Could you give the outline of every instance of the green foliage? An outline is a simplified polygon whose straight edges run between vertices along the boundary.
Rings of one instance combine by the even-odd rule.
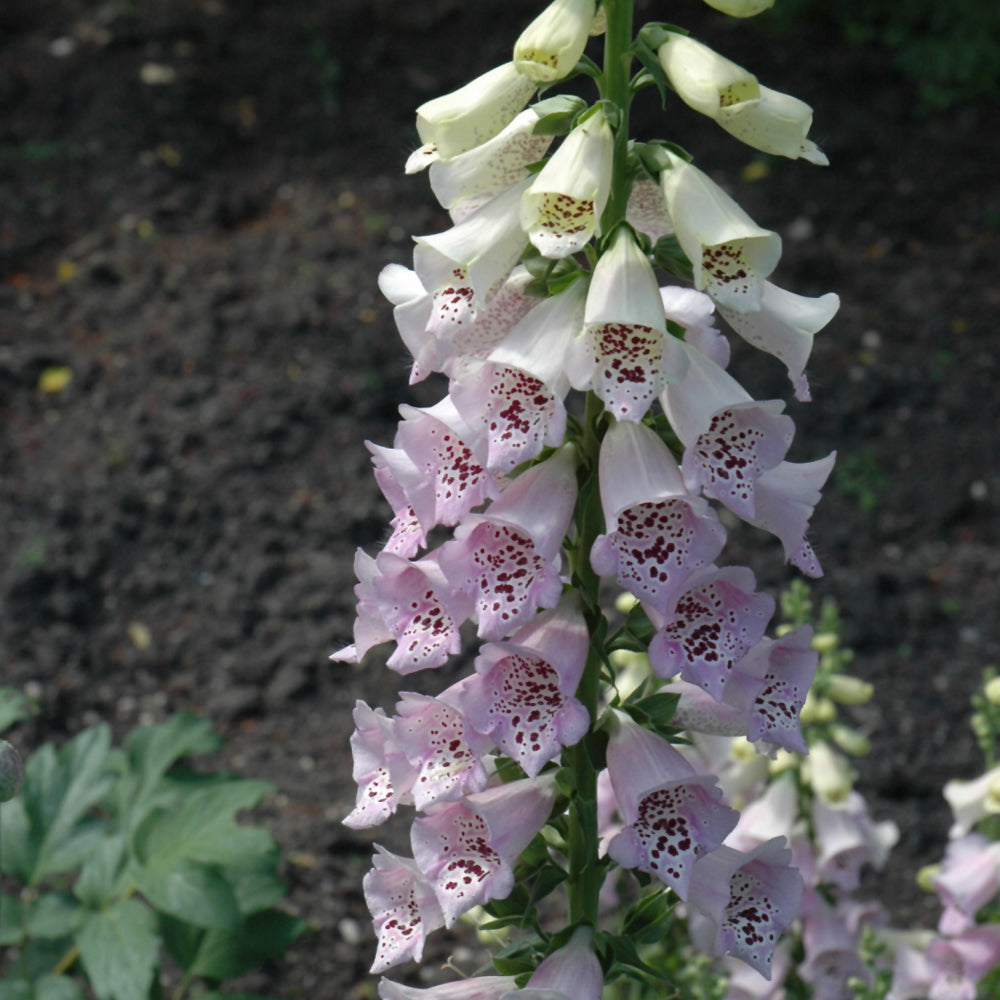
[[[181,767],[182,758],[216,751],[222,742],[207,721],[184,713],[162,724],[134,729],[120,747],[112,747],[109,727],[102,724],[86,729],[59,749],[46,743],[29,758],[21,792],[3,807],[0,870],[15,889],[0,896],[0,943],[12,958],[0,972],[0,998],[12,1000],[81,1000],[87,994],[102,1000],[144,1000],[162,995],[160,977],[165,953],[183,969],[185,989],[195,978],[214,986],[281,955],[307,926],[275,907],[287,890],[277,873],[280,854],[267,831],[237,822],[237,814],[256,805],[271,789],[271,785],[215,773],[196,774]],[[0,720],[23,717],[24,705],[0,691]],[[22,714],[12,713],[10,705],[21,705]]]
[[[947,4],[935,0],[842,0],[834,5],[817,0],[782,0],[768,14],[765,22],[787,27],[807,17],[835,23],[849,41],[860,44],[877,43],[892,51],[897,68],[914,82],[925,110],[938,111],[964,101],[995,96],[1000,88],[1000,4],[986,0],[954,0]]]
[[[881,496],[888,483],[888,476],[874,448],[866,447],[841,459],[834,470],[834,483],[838,490],[846,495],[855,497],[860,507],[866,511],[872,511],[877,507]]]

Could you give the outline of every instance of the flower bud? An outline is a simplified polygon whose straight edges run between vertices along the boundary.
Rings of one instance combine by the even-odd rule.
[[[834,632],[819,632],[814,636],[811,647],[821,653],[827,653],[835,651],[838,647],[839,643],[839,638]]]
[[[18,794],[24,778],[24,766],[19,751],[11,744],[4,740],[0,740],[0,803],[10,801]]]
[[[831,735],[835,743],[846,753],[854,757],[867,756],[871,750],[871,741],[861,733],[849,727],[838,724],[831,727]]]
[[[871,699],[873,692],[873,685],[853,676],[842,674],[834,674],[827,679],[826,694],[835,702],[848,705],[858,705],[867,703]]]
[[[941,871],[941,864],[930,864],[920,868],[916,874],[915,881],[918,887],[925,892],[935,892],[935,887],[932,881],[938,877]]]
[[[819,724],[831,722],[836,718],[836,709],[833,703],[827,698],[817,697],[811,690],[807,696],[800,715],[800,721],[805,724]]]
[[[588,39],[595,11],[595,0],[554,0],[522,33],[515,44],[513,59],[516,68],[535,82],[547,83],[561,79],[571,72],[582,55]]]
[[[744,18],[754,16],[770,8],[775,0],[704,0],[708,5],[716,10],[734,17]]]
[[[983,693],[986,699],[991,705],[1000,706],[1000,677],[995,677],[986,682],[983,688]]]
[[[845,802],[852,788],[854,776],[853,770],[845,758],[833,750],[827,742],[821,742],[810,748],[809,763],[809,780],[815,794],[829,805],[836,805]]]

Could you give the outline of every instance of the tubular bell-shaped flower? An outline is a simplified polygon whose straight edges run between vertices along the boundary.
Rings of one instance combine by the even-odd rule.
[[[453,686],[441,698],[454,700],[475,728],[492,736],[503,753],[517,761],[528,776],[533,777],[566,746],[574,745],[587,733],[590,721],[587,710],[574,696],[587,658],[588,632],[575,597],[565,597],[556,609],[542,612],[502,642],[484,644],[475,664],[477,673]]]
[[[615,574],[620,585],[662,616],[668,614],[693,573],[713,563],[725,544],[725,530],[705,501],[687,493],[672,453],[654,432],[640,423],[616,423],[608,430],[601,447],[599,467],[600,493],[608,532],[596,538],[590,556],[592,568],[600,575]]]
[[[574,453],[567,445],[545,461],[529,469],[512,482],[484,514],[468,515],[455,530],[455,537],[440,548],[441,567],[451,586],[472,599],[478,619],[478,637],[488,640],[502,639],[528,620],[540,608],[554,608],[563,594],[559,571],[560,548],[570,520],[577,493]]]
[[[736,138],[754,148],[770,154],[805,159],[823,166],[829,161],[807,136],[812,120],[812,109],[799,99],[762,87],[752,74],[688,35],[671,32],[657,51],[660,64],[677,93],[689,106],[711,118]]]
[[[378,941],[375,959],[370,971],[376,973],[409,959],[420,962],[427,933],[444,926],[444,915],[432,888],[413,860],[396,855],[377,845],[373,860],[374,867],[363,879],[363,890]]]
[[[516,989],[516,978],[507,976],[482,976],[460,980],[426,988],[413,987],[382,978],[377,986],[380,1000],[502,1000],[503,996]]]
[[[378,825],[394,813],[402,797],[408,793],[415,776],[400,748],[394,745],[389,736],[389,720],[382,709],[371,709],[363,700],[358,700],[353,715],[356,728],[350,739],[353,762],[353,779],[358,785],[355,808],[342,822],[350,828],[361,829]]]
[[[635,868],[655,876],[669,886],[683,899],[687,899],[692,870],[698,858],[718,848],[737,822],[738,814],[724,805],[714,777],[696,774],[694,768],[664,739],[640,726],[623,712],[613,710],[607,757],[609,775],[625,825],[608,843],[608,855],[625,868]]]
[[[521,224],[531,242],[544,257],[563,258],[582,250],[596,232],[600,236],[600,220],[610,193],[614,138],[604,113],[599,109],[571,131],[527,189],[521,203]]]
[[[536,112],[529,108],[520,113],[496,136],[482,144],[449,160],[432,163],[429,172],[430,185],[440,204],[450,212],[454,221],[458,223],[482,206],[527,176],[526,166],[543,158],[551,144],[553,136],[534,134],[533,130],[539,119]]]
[[[719,303],[719,312],[740,337],[753,346],[772,355],[785,364],[797,398],[801,401],[809,401],[811,397],[804,371],[812,349],[814,335],[828,324],[839,308],[840,300],[834,292],[814,298],[797,295],[766,281],[763,285],[760,310],[756,312],[744,312]]]
[[[471,305],[475,309],[482,308],[500,288],[518,261],[527,243],[527,239],[519,223],[518,210],[522,196],[531,179],[527,178],[508,188],[450,229],[438,234],[415,237],[414,267],[425,288],[441,288],[459,270],[467,277],[468,287],[472,289]]]
[[[417,130],[423,144],[433,143],[440,158],[446,160],[484,143],[503,130],[528,101],[536,89],[536,83],[516,69],[513,63],[509,62],[496,67],[453,92],[426,102],[417,109]]]
[[[548,817],[555,795],[554,777],[540,777],[511,782],[468,796],[461,801],[437,807],[427,815],[414,820],[411,830],[411,843],[417,865],[429,883],[440,905],[446,927],[451,927],[457,918],[473,907],[508,895],[514,886],[513,867],[517,857],[539,831]]]
[[[754,592],[756,584],[753,573],[745,567],[726,567],[721,569],[711,568],[692,578],[673,611],[657,631],[649,645],[650,667],[655,674],[667,678],[680,674],[684,680],[701,687],[720,702],[734,666],[763,636],[776,604],[771,596]]]
[[[680,381],[665,388],[661,397],[662,406],[685,449],[682,464],[686,485],[692,490],[701,489],[705,495],[722,503],[743,519],[753,518],[756,512],[755,483],[760,474],[779,465],[787,453],[794,435],[794,424],[790,417],[781,414],[785,404],[780,400],[756,401],[723,369],[699,351],[684,345],[688,361],[686,373]]]
[[[803,892],[803,881],[798,871],[790,866],[791,854],[785,846],[784,838],[775,838],[745,853],[723,846],[699,859],[694,866],[690,887],[690,904],[713,921],[715,928],[713,952],[717,956],[729,952],[769,979],[772,954],[781,934],[797,916]]]
[[[667,151],[671,167],[662,171],[660,177],[669,215],[681,247],[692,263],[695,287],[708,293],[718,303],[743,312],[760,310],[763,280],[776,268],[781,252],[781,238],[777,233],[759,227],[737,203],[700,170],[679,156]]]
[[[524,988],[510,994],[501,1000],[600,1000],[604,984],[601,964],[593,950],[592,941],[592,932],[589,927],[581,926],[576,929],[568,943],[544,959],[529,979]]]
[[[687,363],[680,341],[668,334],[662,300],[652,265],[638,245],[630,227],[622,226],[614,233],[610,246],[595,266],[587,296],[583,334],[574,344],[570,359],[569,378],[576,389],[592,389],[618,420],[639,421],[667,382],[681,379]]]
[[[505,473],[539,454],[545,445],[559,446],[565,437],[566,415],[563,400],[570,387],[564,371],[564,359],[570,343],[582,326],[586,283],[579,279],[559,293],[534,306],[491,353],[483,365],[467,365],[452,383],[450,391],[456,406],[471,426],[480,429],[487,442],[487,468]]]
[[[572,71],[582,54],[588,40],[595,13],[595,0],[553,0],[545,10],[528,25],[515,43],[513,59],[516,68],[537,83],[549,83],[565,77]]]

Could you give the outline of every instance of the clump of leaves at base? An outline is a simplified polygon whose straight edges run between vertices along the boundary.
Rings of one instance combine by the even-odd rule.
[[[306,928],[305,923],[275,907],[287,891],[277,872],[280,852],[267,831],[237,821],[237,814],[258,804],[273,786],[220,773],[194,773],[181,765],[181,759],[218,750],[221,740],[206,720],[184,713],[162,724],[139,727],[127,736],[122,747],[112,747],[109,726],[102,724],[86,729],[60,748],[46,743],[28,758],[20,794],[2,806],[0,861],[5,890],[0,897],[0,943],[6,957],[0,969],[0,998],[12,1000],[81,1000],[91,994],[102,1000],[141,1000],[162,995],[161,973],[169,956],[181,970],[180,998],[194,982],[211,989],[280,955]]]

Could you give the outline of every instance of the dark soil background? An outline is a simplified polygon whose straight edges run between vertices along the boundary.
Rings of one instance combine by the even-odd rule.
[[[520,28],[541,6],[533,0],[393,2],[389,0],[108,0],[3,0],[0,24],[0,683],[27,690],[40,705],[37,720],[13,735],[25,750],[107,718],[119,733],[184,708],[207,714],[228,738],[224,766],[281,787],[260,814],[289,854],[290,905],[318,928],[245,987],[281,996],[362,997],[373,948],[360,887],[374,839],[338,825],[353,801],[348,741],[355,698],[390,707],[399,682],[374,659],[362,669],[329,664],[327,655],[351,639],[354,548],[377,549],[389,514],[372,478],[363,440],[391,441],[399,401],[430,404],[444,392],[439,382],[407,387],[408,361],[375,278],[388,261],[410,262],[410,235],[447,228],[423,178],[405,178],[401,164],[416,142],[412,109],[505,59]],[[940,855],[949,820],[939,789],[949,776],[972,776],[980,765],[967,726],[968,700],[986,664],[1000,662],[1000,488],[996,339],[1000,137],[988,104],[926,116],[881,51],[850,47],[817,24],[779,35],[725,19],[694,0],[643,4],[639,14],[684,24],[772,86],[806,99],[817,111],[813,133],[832,166],[772,162],[769,177],[742,179],[753,154],[681,106],[662,114],[652,94],[636,112],[643,134],[679,140],[760,222],[786,237],[777,283],[804,294],[839,291],[843,310],[817,340],[810,371],[814,403],[789,406],[800,427],[792,458],[805,461],[839,449],[839,468],[814,519],[811,538],[827,572],[813,593],[839,601],[858,673],[878,686],[875,702],[855,716],[875,743],[860,780],[877,818],[894,818],[902,832],[896,860],[877,888],[899,920],[933,920],[935,909],[911,883],[915,867]],[[730,559],[749,561],[767,587],[788,583],[776,544],[749,531],[734,531]],[[738,348],[734,369],[759,396],[790,395],[782,367]],[[73,378],[60,392],[39,389],[43,370],[66,365]]]

